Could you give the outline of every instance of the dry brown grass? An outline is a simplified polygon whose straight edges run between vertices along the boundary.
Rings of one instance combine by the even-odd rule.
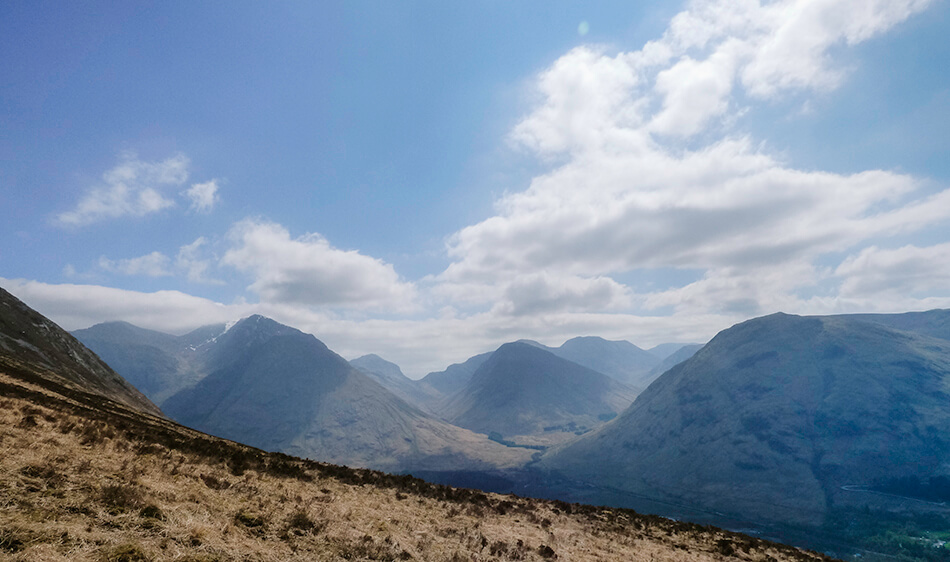
[[[415,560],[436,561],[526,560],[751,561],[820,560],[819,556],[727,532],[628,512],[474,492],[426,484],[414,479],[341,468],[266,454],[220,440],[188,441],[193,433],[183,429],[180,441],[163,435],[175,427],[155,419],[151,433],[123,418],[95,420],[74,401],[39,400],[11,391],[20,382],[0,373],[0,440],[0,560],[31,561],[141,561]]]

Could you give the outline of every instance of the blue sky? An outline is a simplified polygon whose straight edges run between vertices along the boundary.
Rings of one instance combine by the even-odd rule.
[[[702,1],[690,2],[542,2],[138,3],[5,2],[0,7],[0,122],[1,285],[70,330],[115,318],[174,333],[259,312],[313,333],[348,358],[375,351],[416,376],[524,336],[554,345],[578,334],[630,340],[644,347],[668,341],[703,341],[736,321],[779,310],[804,314],[915,310],[950,306],[950,49],[950,7],[945,0]]]

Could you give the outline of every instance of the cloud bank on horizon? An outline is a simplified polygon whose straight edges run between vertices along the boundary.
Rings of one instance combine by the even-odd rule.
[[[174,333],[259,312],[313,333],[346,356],[377,352],[417,377],[512,339],[528,337],[556,344],[571,336],[589,334],[628,339],[644,347],[666,341],[703,341],[734,322],[778,310],[802,314],[912,310],[950,306],[950,239],[944,229],[950,216],[950,188],[904,172],[875,169],[846,174],[797,168],[741,126],[748,109],[775,103],[797,104],[806,111],[813,96],[831,96],[848,79],[851,63],[840,60],[846,50],[887,33],[933,4],[928,0],[740,0],[696,0],[674,17],[661,37],[632,52],[585,44],[564,53],[529,82],[534,106],[513,126],[506,140],[511,150],[529,153],[544,169],[526,186],[511,186],[494,202],[494,214],[446,236],[444,268],[412,280],[397,273],[401,267],[355,249],[342,249],[313,229],[300,231],[251,213],[233,221],[227,231],[207,232],[172,255],[156,251],[126,256],[103,256],[82,275],[107,282],[59,284],[39,280],[3,279],[3,286],[71,330],[114,318]],[[226,197],[215,178],[187,185],[191,161],[182,153],[151,163],[126,153],[72,208],[53,215],[55,227],[92,229],[104,221],[172,211],[178,205],[196,215],[211,215]],[[172,290],[141,291],[109,286],[108,280],[125,276],[186,279],[197,286],[229,286],[236,296],[231,304]]]

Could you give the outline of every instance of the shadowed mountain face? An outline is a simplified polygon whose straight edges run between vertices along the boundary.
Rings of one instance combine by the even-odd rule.
[[[208,326],[182,336],[176,336],[141,328],[125,322],[109,322],[74,331],[73,335],[101,357],[132,384],[160,406],[170,396],[182,389],[194,385],[206,374],[201,360],[202,356],[198,348],[226,330],[224,325]]]
[[[27,306],[8,292],[0,288],[0,356],[5,360],[38,367],[49,371],[47,375],[69,385],[87,392],[91,392],[151,414],[162,415],[157,407],[113,370],[94,353],[81,344],[77,339],[51,321]]]
[[[237,323],[203,351],[207,364],[217,367],[193,387],[185,389],[164,402],[165,412],[175,420],[202,431],[269,450],[275,450],[329,462],[391,470],[481,470],[522,465],[529,460],[529,450],[507,448],[470,431],[436,420],[392,394],[312,336],[257,315]]]
[[[681,346],[670,354],[668,355],[648,373],[642,377],[642,383],[644,389],[657,378],[676,365],[690,358],[703,347],[703,344],[687,344]]]
[[[542,459],[541,466],[588,482],[762,520],[820,523],[832,506],[866,502],[870,496],[852,490],[910,478],[925,481],[950,474],[950,341],[890,329],[881,322],[870,322],[852,317],[801,317],[778,314],[742,323],[720,333],[690,359],[671,368],[638,397],[634,404],[613,422]]]
[[[491,351],[471,357],[463,363],[449,365],[444,371],[429,373],[420,381],[423,385],[434,389],[445,397],[449,397],[460,391],[468,384],[476,370],[491,356]]]
[[[538,434],[549,432],[583,432],[604,422],[623,410],[634,399],[635,391],[603,374],[561,358],[546,350],[526,343],[516,342],[503,345],[480,366],[467,386],[455,396],[445,409],[446,418],[460,426],[484,433],[497,432],[504,436]]]
[[[429,386],[408,378],[404,375],[399,366],[374,354],[370,354],[351,360],[350,364],[408,403],[431,414],[441,398],[442,394]]]
[[[899,330],[942,339],[950,340],[950,310],[943,309],[920,312],[910,312],[899,314],[859,314],[843,316],[850,319],[878,323]]]

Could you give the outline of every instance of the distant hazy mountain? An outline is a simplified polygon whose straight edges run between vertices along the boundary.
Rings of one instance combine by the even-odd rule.
[[[160,415],[158,408],[74,337],[0,287],[0,362],[12,369],[22,367],[58,383],[63,383],[86,392],[97,394],[147,413]]]
[[[648,349],[646,351],[656,356],[662,360],[667,358],[684,347],[685,346],[692,346],[697,344],[688,343],[686,344],[680,343],[663,343]]]
[[[657,356],[642,349],[627,341],[609,341],[599,337],[577,337],[567,341],[558,348],[548,348],[554,354],[609,376],[629,386],[640,389],[645,388],[648,383],[644,384],[644,377],[661,361]]]
[[[487,352],[472,357],[460,364],[452,364],[443,371],[429,373],[422,379],[421,383],[437,391],[445,397],[451,396],[463,389],[468,383],[475,372],[493,353]]]
[[[350,364],[392,392],[397,396],[412,405],[431,413],[435,404],[442,398],[442,394],[429,386],[406,377],[399,366],[374,354],[369,354],[350,361]]]
[[[888,497],[860,491],[910,480],[924,486],[950,476],[950,342],[886,327],[897,318],[805,317],[776,314],[742,323],[722,332],[686,362],[680,363],[660,377],[616,420],[543,458],[540,466],[597,485],[700,506],[723,513],[764,520],[819,523],[833,506],[888,502]],[[926,325],[938,325],[933,314]]]
[[[674,366],[690,358],[703,347],[703,344],[672,344],[679,346],[676,350],[667,356],[640,379],[641,386],[645,388],[661,375]]]
[[[171,395],[198,382],[207,372],[204,366],[204,354],[199,349],[225,331],[225,324],[203,327],[183,336],[176,336],[141,328],[125,322],[110,322],[95,325],[89,328],[74,331],[73,335],[100,356],[112,367],[159,406]]]
[[[191,388],[184,389],[164,402],[164,409],[173,419],[202,431],[258,447],[336,463],[390,470],[473,470],[518,466],[528,461],[530,451],[508,447],[489,441],[486,437],[435,419],[400,399],[339,356],[314,337],[257,315],[243,320],[219,337],[205,352],[216,369]]]
[[[632,400],[636,391],[600,373],[557,356],[543,348],[520,342],[504,344],[478,368],[465,388],[455,395],[444,411],[444,415],[455,424],[483,433],[496,432],[504,436],[539,434],[550,432],[581,432],[597,426],[621,412]]]

